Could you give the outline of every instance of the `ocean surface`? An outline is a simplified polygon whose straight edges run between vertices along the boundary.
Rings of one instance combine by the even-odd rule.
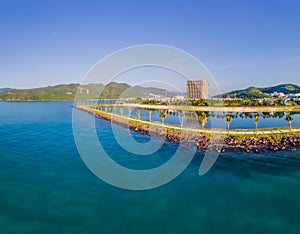
[[[300,150],[296,149],[272,153],[266,152],[261,154],[229,153],[222,154],[209,172],[202,176],[197,174],[203,156],[203,152],[197,152],[193,160],[181,175],[164,186],[144,191],[132,191],[116,188],[102,181],[89,171],[80,157],[75,144],[72,131],[72,102],[0,102],[0,233],[138,233],[180,233],[300,233]],[[101,119],[96,119],[96,129],[107,152],[112,154],[119,163],[138,169],[153,168],[167,161],[178,145],[167,142],[156,153],[143,157],[124,151],[114,140],[110,140],[112,135],[110,123]],[[147,142],[149,137],[132,132],[135,139],[140,142]],[[81,118],[94,118],[93,116],[80,111]]]

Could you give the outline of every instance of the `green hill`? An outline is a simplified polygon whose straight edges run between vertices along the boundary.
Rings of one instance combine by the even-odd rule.
[[[242,90],[236,90],[216,96],[217,97],[221,97],[225,98],[228,97],[235,98],[233,97],[242,98],[259,98],[270,97],[270,94],[276,92],[281,92],[285,94],[293,94],[300,93],[300,86],[293,84],[283,84],[275,86],[263,88],[252,87]]]
[[[300,93],[300,86],[293,84],[281,84],[283,85],[272,86],[274,87],[262,88],[260,89],[261,91],[266,93],[281,92],[285,94],[293,94]]]
[[[69,85],[62,84],[64,85],[59,85],[51,87],[38,88],[30,89],[18,89],[10,90],[6,92],[0,94],[0,99],[7,100],[70,100],[74,97],[76,92],[79,85],[77,84],[67,84]]]
[[[108,99],[144,97],[150,97],[154,95],[165,95],[165,90],[158,88],[135,86],[131,86],[125,83],[121,83],[111,82],[105,86],[102,84],[89,84],[85,85],[73,84],[63,84],[54,86],[50,86],[41,88],[27,89],[10,89],[4,90],[0,95],[0,100],[21,100],[19,101],[34,100],[44,101],[53,100],[74,100],[76,94],[78,91],[78,99],[96,99],[100,98],[104,99]],[[179,93],[167,91],[169,96],[173,95],[177,95]]]

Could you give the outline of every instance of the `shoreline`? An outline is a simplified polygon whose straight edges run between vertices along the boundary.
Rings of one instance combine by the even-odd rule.
[[[264,151],[273,151],[290,149],[291,150],[295,150],[297,146],[300,146],[300,132],[289,132],[289,134],[285,134],[254,136],[247,136],[246,134],[233,136],[234,135],[217,135],[213,134],[213,136],[205,133],[204,134],[194,133],[187,131],[183,128],[182,131],[172,128],[167,125],[157,126],[153,127],[150,122],[136,120],[122,116],[113,115],[109,113],[84,106],[76,106],[75,108],[92,114],[100,118],[128,128],[136,132],[157,137],[163,137],[167,140],[174,143],[182,143],[188,146],[195,147],[200,150],[207,150],[221,152],[233,152],[233,151],[258,153]]]
[[[102,104],[102,106],[109,106],[113,105],[117,106],[137,108],[145,109],[166,110],[189,111],[213,112],[228,112],[226,113],[235,112],[247,113],[254,112],[252,113],[274,112],[300,112],[300,106],[271,106],[261,107],[263,106],[257,107],[245,107],[241,106],[237,107],[213,106],[191,106],[157,105],[142,104],[126,103],[122,104],[118,103],[119,104]],[[62,100],[12,100],[0,99],[0,102],[74,102],[83,101],[81,102],[90,101],[112,101],[118,99],[99,99],[77,100],[72,99]]]
[[[81,102],[88,101],[99,101],[99,99],[93,99],[81,100],[69,99],[71,100],[66,99],[68,100],[10,100],[0,99],[0,102],[74,102],[83,101]],[[113,101],[117,99],[115,99],[100,99],[102,101]]]
[[[72,100],[0,100],[0,102],[75,102]]]

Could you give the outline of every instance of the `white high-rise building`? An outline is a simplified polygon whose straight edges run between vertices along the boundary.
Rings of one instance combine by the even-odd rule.
[[[187,83],[187,98],[196,99],[201,99],[199,98],[206,99],[208,98],[208,81],[206,80],[188,80]]]

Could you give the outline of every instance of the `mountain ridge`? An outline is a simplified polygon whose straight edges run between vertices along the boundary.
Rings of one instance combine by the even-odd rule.
[[[251,86],[245,89],[235,90],[219,95],[213,96],[221,98],[220,97],[224,98],[228,97],[235,98],[259,98],[270,97],[270,94],[276,92],[280,92],[286,94],[295,94],[300,93],[300,86],[295,84],[280,84],[278,85],[260,88],[258,87]]]
[[[132,86],[126,83],[111,82],[105,86],[101,83],[95,84],[96,83],[81,85],[77,83],[64,84],[60,84],[52,86],[26,89],[0,88],[0,100],[18,100],[22,101],[31,100],[38,100],[42,101],[55,100],[74,100],[76,93],[78,98],[85,99],[96,99],[100,98],[105,99],[130,98],[135,98],[139,97],[144,98],[152,98],[156,96],[167,96],[169,97],[183,94],[180,92],[169,91],[164,89],[153,87]],[[273,86],[265,87],[258,88],[260,87],[251,86],[245,89],[235,90],[219,95],[213,97],[224,98],[228,97],[235,98],[259,98],[270,97],[270,94],[276,92],[281,92],[285,94],[293,94],[300,93],[300,86],[295,84],[281,84]]]
[[[166,90],[164,89],[153,87],[131,86],[129,84],[123,83],[112,82],[105,85],[100,83],[96,84],[89,84],[81,85],[77,83],[65,84],[61,84],[52,86],[35,88],[29,89],[20,89],[2,88],[3,92],[0,92],[0,100],[17,100],[21,101],[32,100],[44,101],[57,100],[74,100],[77,93],[77,99],[96,99],[100,98],[105,99],[130,98],[145,97],[151,98],[151,96],[156,95],[165,96]],[[177,92],[167,91],[168,96],[174,96],[180,94]]]
[[[6,87],[4,88],[0,88],[0,93],[5,93],[11,90],[14,90],[11,88]]]

